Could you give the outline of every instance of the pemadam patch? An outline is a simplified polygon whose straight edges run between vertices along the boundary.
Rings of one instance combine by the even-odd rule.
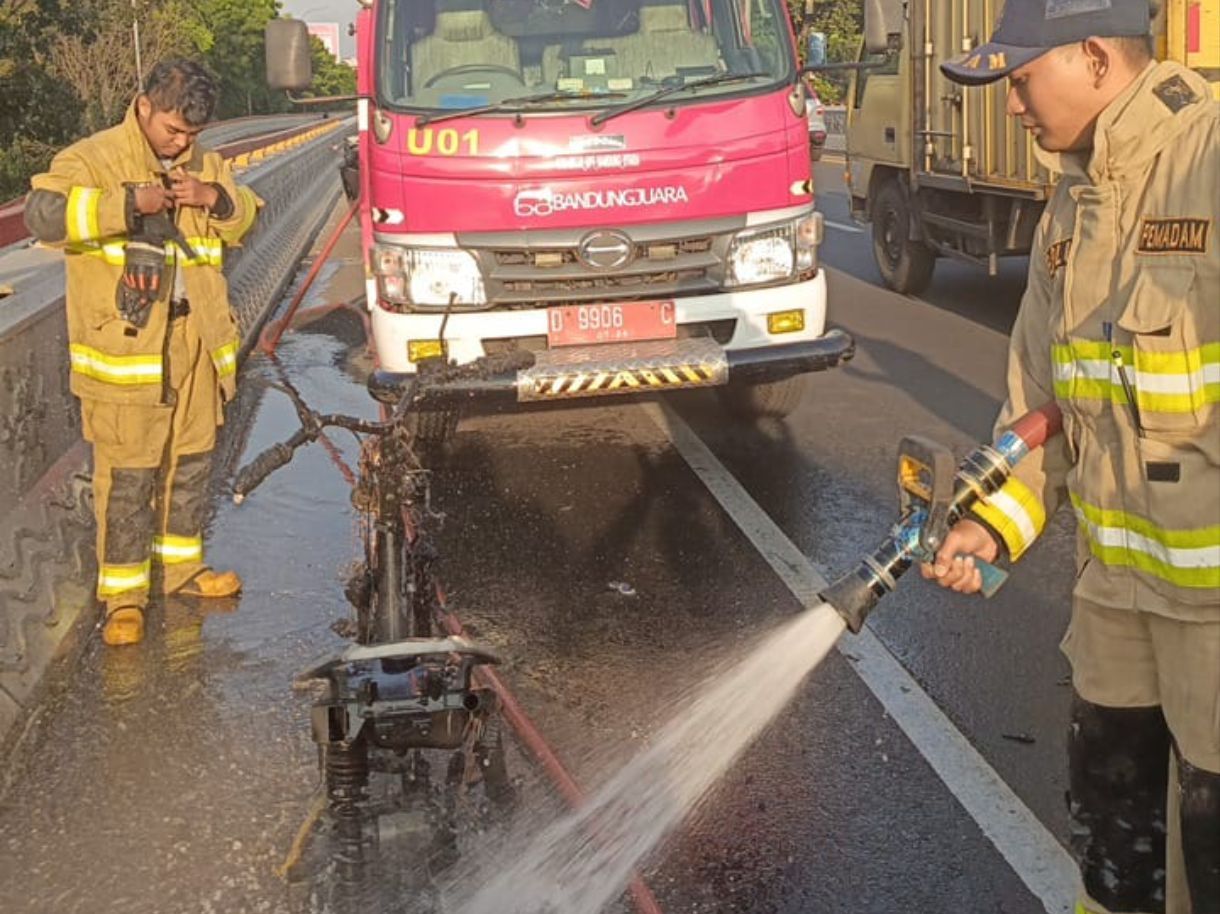
[[[1069,238],[1054,243],[1046,249],[1046,264],[1049,275],[1053,278],[1059,269],[1066,266],[1073,240]]]
[[[1183,218],[1144,218],[1140,224],[1137,252],[1147,254],[1173,253],[1206,254],[1211,226],[1211,219]]]

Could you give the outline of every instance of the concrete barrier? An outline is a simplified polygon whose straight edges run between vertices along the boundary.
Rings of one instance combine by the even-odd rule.
[[[34,246],[0,253],[0,746],[14,738],[15,727],[35,704],[50,668],[74,658],[92,622],[93,524],[87,468],[87,449],[80,440],[79,405],[69,392],[63,264],[59,253]],[[237,177],[267,202],[256,227],[242,247],[225,251],[231,301],[243,334],[243,357],[255,343],[258,332],[292,278],[297,265],[338,199],[342,138],[355,127],[351,119],[323,124],[311,138],[277,147],[242,169]]]

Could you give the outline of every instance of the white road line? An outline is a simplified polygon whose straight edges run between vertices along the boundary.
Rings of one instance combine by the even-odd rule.
[[[1032,894],[1040,900],[1048,914],[1067,914],[1072,910],[1077,887],[1076,867],[1067,852],[871,631],[866,627],[859,635],[842,638],[837,649],[851,660],[850,664]],[[666,403],[647,403],[642,406],[754,546],[801,603],[809,608],[821,603],[817,595],[828,583],[822,573],[801,553],[692,430]]]
[[[849,233],[863,233],[864,229],[858,226],[846,224],[824,219],[824,225],[829,228]]]

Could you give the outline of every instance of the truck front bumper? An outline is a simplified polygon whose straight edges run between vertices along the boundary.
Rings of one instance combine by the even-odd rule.
[[[851,359],[856,348],[853,338],[842,330],[832,329],[817,338],[778,345],[726,350],[709,337],[567,348],[538,352],[532,367],[512,371],[491,372],[484,376],[425,388],[421,400],[434,405],[457,405],[467,400],[504,400],[520,402],[543,402],[716,386],[730,383],[759,383],[832,368]],[[377,370],[371,376],[367,385],[373,397],[383,403],[395,403],[416,383],[417,373]]]

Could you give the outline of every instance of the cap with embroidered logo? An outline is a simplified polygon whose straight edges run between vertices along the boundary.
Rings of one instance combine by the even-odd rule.
[[[941,64],[941,70],[950,80],[969,85],[986,84],[999,79],[1056,47],[1084,40],[1090,37],[1141,37],[1150,34],[1149,0],[1007,0],[995,31],[988,42],[962,56]]]

